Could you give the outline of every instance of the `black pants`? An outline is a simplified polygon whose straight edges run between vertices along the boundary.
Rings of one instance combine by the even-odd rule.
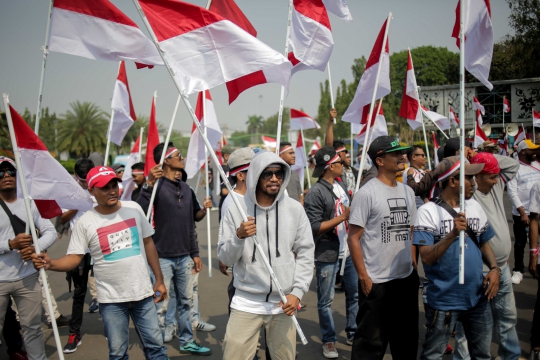
[[[72,272],[72,280],[74,285],[72,309],[72,315],[70,320],[69,329],[69,334],[76,334],[80,336],[80,329],[82,325],[84,305],[87,289],[89,272],[91,269],[91,258],[89,254],[85,254],[81,262]]]
[[[6,343],[8,356],[10,356],[22,350],[23,342],[20,332],[20,325],[16,318],[16,314],[12,307],[12,301],[10,300],[6,311],[3,329],[3,336]]]
[[[408,360],[417,358],[419,313],[418,305],[419,277],[415,270],[409,276],[403,279],[396,279],[385,283],[373,284],[370,294],[366,297],[361,289],[361,284],[359,284],[359,308],[357,318],[358,325],[353,342],[351,360],[358,360],[382,359],[389,343],[393,360]]]
[[[523,274],[525,269],[524,264],[524,250],[526,245],[528,241],[527,229],[528,225],[523,224],[521,221],[521,217],[513,215],[513,227],[515,240],[514,247],[514,266],[513,271],[518,271]]]

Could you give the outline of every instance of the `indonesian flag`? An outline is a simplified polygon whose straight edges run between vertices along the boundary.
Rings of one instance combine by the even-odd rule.
[[[478,148],[481,145],[486,141],[488,140],[488,139],[483,130],[480,124],[482,123],[481,113],[480,110],[476,110],[476,112],[477,120],[475,125],[476,127],[475,135],[474,144],[473,143],[474,148]]]
[[[206,90],[235,79],[256,73],[265,78],[268,70],[284,81],[287,87],[290,77],[291,64],[285,57],[262,42],[231,21],[217,14],[195,5],[180,1],[172,0],[141,0],[140,4],[175,74],[176,79],[185,95]]]
[[[401,107],[398,115],[407,119],[407,121],[413,130],[415,130],[422,125],[422,112],[420,108],[418,91],[417,90],[417,83],[415,77],[413,64],[410,49],[408,52],[408,59],[407,70],[403,93]]]
[[[339,17],[341,19],[348,22],[352,21],[353,19],[345,0],[322,0],[327,10]]]
[[[306,153],[305,154],[304,144],[301,131],[299,132],[295,150],[295,164],[290,168],[297,173],[300,179],[300,184],[304,187],[304,180],[305,168],[307,164]]]
[[[220,160],[222,159],[221,153],[222,147],[221,148],[222,133],[217,118],[210,92],[206,89],[205,94],[205,99],[203,107],[203,91],[198,94],[195,114],[201,125],[206,128],[206,135],[217,155]],[[193,178],[200,170],[205,163],[206,158],[205,153],[205,144],[199,132],[193,123],[191,136],[186,157],[185,170],[189,179]]]
[[[387,136],[388,134],[387,126],[386,121],[384,115],[383,108],[381,105],[378,115],[373,114],[370,128],[371,137],[370,135],[371,142],[375,139],[380,136]],[[367,128],[367,124],[363,124],[365,125],[360,125],[361,127],[358,132],[358,136],[355,139],[358,144],[363,145],[365,144],[365,140]]]
[[[507,98],[505,96],[503,99],[503,112],[505,113],[509,113],[510,111],[510,106]]]
[[[42,218],[50,219],[62,214],[61,208],[85,211],[92,209],[93,205],[88,194],[65,169],[57,160],[53,158],[43,143],[14,108],[10,104],[9,109],[12,119],[15,136],[21,157],[21,164],[28,190],[28,194],[35,204]],[[22,187],[18,186],[18,197],[23,199]]]
[[[293,73],[299,70],[314,69],[321,71],[325,71],[334,45],[329,18],[324,4],[322,0],[293,0],[294,7],[292,13],[291,29],[289,37],[289,44],[293,51],[287,56],[294,66]]]
[[[234,1],[235,0],[213,0],[209,8],[210,11],[220,15],[225,18],[231,21],[240,27],[253,36],[257,38],[257,32],[256,30]]]
[[[277,145],[277,140],[274,138],[262,135],[264,136],[261,137],[264,144],[268,149],[273,148],[275,149]]]
[[[442,115],[430,110],[423,106],[421,106],[422,110],[428,119],[429,119],[433,122],[442,130],[446,130],[450,129],[450,122],[448,118]]]
[[[535,127],[540,127],[540,113],[533,109],[533,122]]]
[[[440,147],[437,141],[435,132],[432,132],[431,134],[434,150],[434,166],[436,167],[439,163],[438,154],[438,150]]]
[[[133,191],[135,187],[135,184],[132,177],[132,171],[131,167],[136,163],[139,162],[139,147],[141,139],[139,135],[137,138],[128,158],[122,178],[123,192],[121,196],[121,200],[131,200],[131,196]],[[141,171],[140,169],[136,171]]]
[[[480,110],[480,111],[482,115],[485,115],[485,109],[483,105],[481,105],[480,101],[475,97],[477,96],[473,96],[473,109],[476,110]]]
[[[111,107],[114,111],[113,118],[111,119],[112,125],[110,141],[120,146],[126,134],[136,119],[135,113],[131,98],[124,61],[121,61],[117,78],[114,89]]]
[[[514,137],[514,146],[518,145],[520,141],[524,140],[528,137],[527,136],[525,132],[524,128],[523,126],[519,128],[518,132]]]
[[[452,125],[456,128],[460,128],[459,127],[460,122],[458,117],[457,116],[454,112],[452,108],[453,107],[449,107],[449,120],[450,120]]]
[[[503,155],[508,155],[508,136],[506,132],[505,131],[504,138],[505,139],[499,139],[499,145],[502,151]]]
[[[49,45],[49,50],[83,57],[96,60],[120,61],[129,60],[148,65],[163,65],[162,59],[153,43],[146,37],[132,20],[123,13],[108,0],[55,0],[51,16],[51,23]]]
[[[386,19],[379,33],[376,41],[366,65],[365,70],[361,78],[353,100],[346,111],[342,118],[344,122],[361,123],[363,116],[368,117],[362,114],[366,111],[366,106],[371,104],[372,99],[376,84],[377,70],[381,67],[379,82],[375,98],[379,99],[389,94],[391,90],[390,82],[389,49],[388,38],[385,45],[383,44],[387,21]],[[381,53],[383,54],[381,63],[379,63]],[[367,106],[367,112],[369,112],[369,106]]]
[[[312,129],[312,128],[316,129],[320,129],[320,125],[312,118],[304,112],[290,108],[290,130]]]
[[[159,143],[159,137],[156,119],[155,101],[156,95],[153,96],[152,103],[148,131],[146,152],[145,161],[144,175],[147,176],[152,168],[157,165],[154,159],[153,153],[154,149]]]
[[[310,155],[314,155],[320,148],[321,150],[321,146],[317,140],[315,140],[310,150]]]
[[[465,51],[465,68],[491,91],[494,87],[488,80],[493,51],[493,35],[490,0],[466,0],[464,19]],[[459,37],[460,27],[460,2],[458,1],[456,12],[456,21],[452,33],[452,37],[456,38],[456,43],[459,49],[460,43]]]

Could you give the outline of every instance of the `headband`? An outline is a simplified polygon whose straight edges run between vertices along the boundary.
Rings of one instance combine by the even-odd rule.
[[[144,171],[132,171],[132,175],[144,175]]]
[[[84,182],[86,182],[86,178],[83,178],[79,177],[75,172],[75,175],[77,179],[78,180]]]
[[[246,171],[249,167],[249,163],[245,165],[243,165],[238,167],[233,170],[230,170],[229,174],[230,176],[234,176],[238,174],[239,172]]]
[[[173,153],[177,151],[178,151],[178,149],[174,147],[170,149],[165,155],[165,159],[170,158]]]
[[[332,159],[327,162],[325,168],[323,169],[326,169],[332,164],[338,161],[339,159],[340,161],[340,156],[336,154]]]
[[[347,149],[343,146],[340,147],[336,149],[335,148],[336,153],[341,152],[346,150]]]
[[[288,145],[286,147],[281,150],[280,150],[279,154],[281,155],[283,153],[289,150],[290,149],[292,149],[292,146]]]

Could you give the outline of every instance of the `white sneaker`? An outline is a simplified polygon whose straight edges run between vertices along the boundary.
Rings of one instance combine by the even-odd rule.
[[[523,275],[522,273],[518,271],[514,271],[511,279],[513,284],[520,284],[520,283],[523,279]]]
[[[198,331],[203,331],[207,332],[214,331],[216,328],[216,326],[208,323],[201,319],[199,319],[198,324],[195,328]]]
[[[163,342],[166,343],[171,342],[175,333],[175,329],[172,327],[167,327],[165,330]]]
[[[330,343],[323,344],[322,349],[323,347],[323,356],[327,358],[332,359],[338,358],[338,353],[334,342],[328,342]]]

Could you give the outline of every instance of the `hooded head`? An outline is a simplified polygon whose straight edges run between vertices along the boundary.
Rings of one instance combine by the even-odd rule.
[[[258,203],[256,196],[257,188],[261,175],[265,170],[268,167],[272,165],[279,165],[285,173],[279,190],[275,198],[273,205],[282,198],[290,179],[290,168],[285,161],[280,158],[279,156],[272,152],[265,151],[256,154],[253,158],[250,164],[249,170],[247,174],[246,186],[247,188],[247,198],[251,202],[262,208]],[[247,211],[251,210],[249,205]]]

